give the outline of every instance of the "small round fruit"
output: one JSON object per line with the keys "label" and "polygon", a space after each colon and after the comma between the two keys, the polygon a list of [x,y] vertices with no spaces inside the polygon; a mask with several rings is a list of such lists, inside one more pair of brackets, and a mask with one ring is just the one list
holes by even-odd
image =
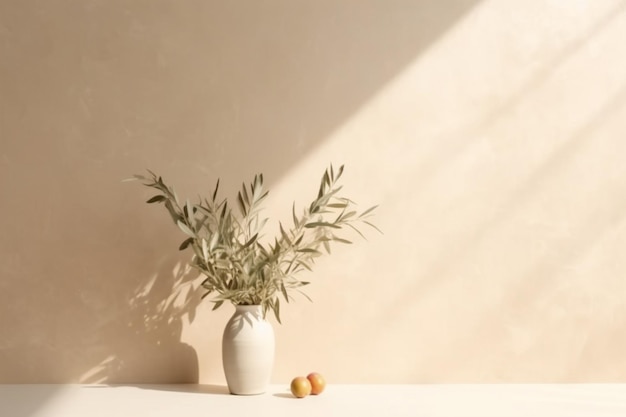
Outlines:
{"label": "small round fruit", "polygon": [[311,395],[317,395],[322,393],[325,388],[326,384],[324,377],[320,374],[316,372],[312,372],[306,377],[310,383],[311,387]]}
{"label": "small round fruit", "polygon": [[290,388],[293,395],[298,398],[302,398],[310,394],[312,388],[311,384],[307,378],[300,376],[292,380]]}

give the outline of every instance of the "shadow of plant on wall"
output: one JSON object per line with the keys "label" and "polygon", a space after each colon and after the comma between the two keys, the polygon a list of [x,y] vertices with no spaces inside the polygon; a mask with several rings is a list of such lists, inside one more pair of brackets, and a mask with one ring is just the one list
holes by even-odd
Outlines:
{"label": "shadow of plant on wall", "polygon": [[201,298],[195,282],[197,276],[191,268],[181,261],[169,261],[170,268],[162,268],[162,272],[156,273],[138,286],[129,298],[126,316],[106,325],[98,332],[104,340],[101,345],[107,349],[101,362],[84,373],[78,380],[82,383],[126,383],[130,382],[173,383],[198,383],[198,356],[193,347],[180,341],[184,321],[192,322],[195,318],[196,311]]}

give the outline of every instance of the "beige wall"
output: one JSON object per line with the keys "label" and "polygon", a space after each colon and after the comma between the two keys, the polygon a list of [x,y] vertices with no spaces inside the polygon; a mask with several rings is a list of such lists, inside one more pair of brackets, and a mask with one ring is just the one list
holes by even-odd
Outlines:
{"label": "beige wall", "polygon": [[302,1],[164,1],[4,0],[0,8],[0,382],[195,382],[223,384],[220,351],[221,331],[233,308],[211,312],[192,290],[199,282],[183,268],[186,257],[175,252],[181,237],[163,210],[145,205],[150,190],[120,180],[151,167],[177,186],[180,195],[206,194],[219,175],[229,196],[256,172],[263,172],[272,190],[267,214],[286,219],[292,200],[304,205],[314,193],[320,175],[329,162],[346,163],[345,192],[364,206],[381,203],[376,222],[384,231],[321,260],[311,278],[313,305],[304,299],[283,308],[284,324],[277,327],[276,383],[316,369],[333,382],[533,382],[626,381],[626,217],[626,46],[626,15],[623,1]]}

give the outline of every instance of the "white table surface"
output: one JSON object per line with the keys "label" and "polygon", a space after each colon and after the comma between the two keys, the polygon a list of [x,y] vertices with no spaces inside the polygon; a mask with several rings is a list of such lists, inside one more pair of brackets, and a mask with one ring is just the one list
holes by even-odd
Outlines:
{"label": "white table surface", "polygon": [[341,416],[354,417],[369,416],[498,417],[516,416],[531,417],[578,417],[626,416],[626,384],[588,384],[554,385],[537,384],[459,385],[329,385],[321,395],[295,399],[289,392],[287,384],[271,386],[266,394],[255,396],[230,396],[225,387],[208,385],[120,385],[113,386],[75,385],[0,385],[0,417],[78,417],[171,416],[182,417],[237,416],[274,417]]}

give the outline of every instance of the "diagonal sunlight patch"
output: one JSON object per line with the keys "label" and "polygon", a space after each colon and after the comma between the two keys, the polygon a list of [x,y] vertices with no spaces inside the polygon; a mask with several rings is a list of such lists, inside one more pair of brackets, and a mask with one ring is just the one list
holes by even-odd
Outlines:
{"label": "diagonal sunlight patch", "polygon": [[[373,357],[386,358],[385,366],[360,376],[370,381],[393,380],[393,370],[402,364],[392,358],[416,357],[416,368],[407,369],[407,382],[415,382],[420,369],[424,380],[498,380],[555,380],[575,368],[576,352],[556,358],[556,348],[585,342],[574,334],[576,327],[567,319],[551,346],[529,349],[528,342],[549,326],[558,326],[558,315],[545,321],[529,312],[529,322],[519,315],[535,304],[535,295],[549,301],[551,295],[566,305],[576,291],[556,294],[568,278],[562,271],[599,243],[612,224],[593,219],[597,212],[615,214],[623,208],[623,167],[618,158],[626,150],[621,135],[624,125],[617,122],[624,111],[626,60],[620,58],[626,29],[625,2],[611,1],[584,8],[581,3],[552,3],[550,7],[529,4],[512,11],[505,5],[488,0],[475,8],[381,89],[275,185],[271,210],[288,219],[287,202],[305,200],[320,168],[331,162],[346,164],[346,186],[359,204],[381,203],[379,225],[385,234],[350,254],[340,253],[319,267],[313,299],[324,299],[324,305],[358,309],[360,317],[337,317],[337,328],[360,328],[359,336],[366,338],[378,322],[377,334],[397,337],[406,326],[420,333],[430,344],[423,347],[418,339],[391,344],[386,337],[376,338],[367,349],[350,344],[334,365],[340,369],[355,369]],[[577,278],[589,285],[594,274],[614,285],[613,258],[595,258],[594,269]],[[445,368],[458,344],[469,344],[467,354],[458,356],[453,367]],[[592,311],[588,324],[618,312],[615,302],[611,311]],[[485,337],[499,348],[492,361],[479,338]],[[523,352],[529,367],[513,365],[515,352]],[[551,367],[542,368],[541,354],[552,359]],[[510,334],[499,327],[504,319],[510,320]],[[321,328],[340,340],[341,332]],[[519,337],[521,327],[531,332],[529,337]],[[508,304],[518,296],[516,312]],[[361,303],[376,297],[371,307]]]}

